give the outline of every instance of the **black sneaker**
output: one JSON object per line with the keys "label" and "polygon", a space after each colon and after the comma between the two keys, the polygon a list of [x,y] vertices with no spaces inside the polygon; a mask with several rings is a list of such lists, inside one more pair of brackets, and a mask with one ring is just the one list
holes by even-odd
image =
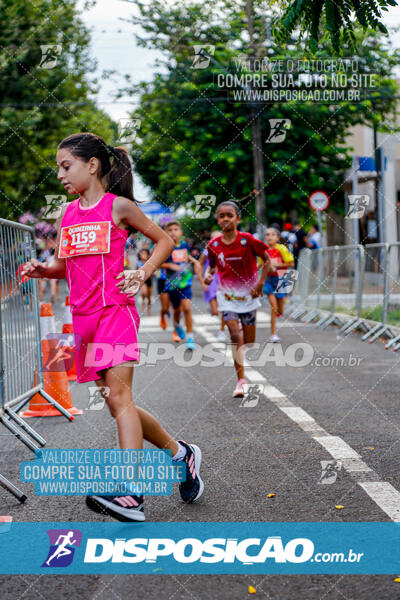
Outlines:
{"label": "black sneaker", "polygon": [[193,444],[187,444],[186,442],[179,440],[180,445],[181,444],[186,448],[187,452],[182,461],[186,463],[186,480],[179,484],[179,489],[182,500],[186,503],[196,502],[202,495],[204,488],[204,484],[199,475],[201,460],[201,451],[199,447]]}
{"label": "black sneaker", "polygon": [[99,513],[110,515],[121,521],[145,521],[144,508],[144,497],[135,495],[119,496],[107,496],[94,495],[86,497],[86,505],[92,510]]}

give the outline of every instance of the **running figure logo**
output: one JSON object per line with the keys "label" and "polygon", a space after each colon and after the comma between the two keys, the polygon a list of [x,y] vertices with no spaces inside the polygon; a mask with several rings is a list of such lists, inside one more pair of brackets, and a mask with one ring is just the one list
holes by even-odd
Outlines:
{"label": "running figure logo", "polygon": [[194,51],[194,55],[192,65],[191,63],[191,68],[196,69],[204,69],[208,67],[210,63],[210,57],[214,55],[215,47],[214,45],[194,45],[193,47]]}
{"label": "running figure logo", "polygon": [[40,62],[39,67],[48,69],[52,69],[56,66],[58,59],[62,51],[62,45],[41,45],[42,56]]}
{"label": "running figure logo", "polygon": [[281,293],[290,294],[293,289],[296,281],[298,277],[298,271],[293,270],[286,272],[279,280],[275,292],[277,293]]}
{"label": "running figure logo", "polygon": [[210,215],[212,209],[215,205],[216,201],[216,195],[195,195],[195,201],[194,216],[197,218],[208,218]]}
{"label": "running figure logo", "polygon": [[[50,348],[47,360],[43,367],[43,372],[54,372],[67,371],[72,368],[75,359],[74,355],[68,347],[61,344],[59,340],[55,339],[57,334],[49,334],[48,338],[50,341]],[[73,345],[72,341],[71,345]]]}
{"label": "running figure logo", "polygon": [[81,530],[56,529],[46,531],[49,537],[50,547],[48,555],[45,561],[41,566],[44,567],[66,567],[71,564],[74,556],[75,548],[81,546],[82,534]]}
{"label": "running figure logo", "polygon": [[285,140],[286,134],[291,125],[291,119],[269,119],[270,128],[270,132],[268,137],[266,141],[268,143],[279,143]]}
{"label": "running figure logo", "polygon": [[118,139],[119,143],[132,143],[136,139],[137,133],[140,128],[141,124],[141,119],[134,119],[120,118],[118,126]]}
{"label": "running figure logo", "polygon": [[335,460],[322,460],[321,463],[322,471],[320,479],[317,484],[332,484],[336,481],[338,473],[341,469],[342,465],[341,461]]}
{"label": "running figure logo", "polygon": [[367,208],[369,205],[369,195],[349,195],[349,207],[345,218],[352,219],[359,219],[363,217]]}
{"label": "running figure logo", "polygon": [[46,219],[57,219],[61,213],[62,206],[67,202],[67,195],[45,195],[46,201],[46,206],[42,215],[41,214],[41,218]]}
{"label": "running figure logo", "polygon": [[256,407],[258,404],[260,396],[263,394],[263,386],[256,384],[243,384],[244,394],[245,394],[239,407]]}
{"label": "running figure logo", "polygon": [[88,406],[86,410],[100,410],[104,408],[105,402],[105,398],[108,398],[110,394],[110,388],[106,386],[101,387],[95,386],[89,386],[89,397]]}

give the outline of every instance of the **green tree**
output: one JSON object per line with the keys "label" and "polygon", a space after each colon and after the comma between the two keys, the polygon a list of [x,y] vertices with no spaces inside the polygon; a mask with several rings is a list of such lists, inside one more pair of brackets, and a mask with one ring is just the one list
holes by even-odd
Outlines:
{"label": "green tree", "polygon": [[317,51],[319,41],[324,31],[328,33],[335,54],[341,54],[343,44],[354,49],[356,45],[355,25],[361,26],[365,31],[370,30],[388,34],[387,30],[382,21],[382,11],[387,11],[389,6],[395,6],[399,4],[394,0],[292,0],[281,2],[285,7],[283,15],[276,23],[275,35],[278,41],[284,43],[297,28],[302,34],[308,36],[308,45],[311,51]]}
{"label": "green tree", "polygon": [[[193,206],[195,195],[215,195],[218,202],[229,197],[239,199],[249,195],[253,189],[252,114],[248,102],[228,100],[216,84],[221,73],[235,71],[234,62],[238,56],[251,56],[253,49],[249,45],[245,3],[241,12],[227,3],[224,11],[192,4],[166,6],[157,0],[141,6],[141,18],[134,20],[146,30],[139,42],[162,51],[165,57],[162,67],[150,82],[128,88],[132,94],[139,94],[139,105],[133,116],[141,119],[140,139],[135,143],[133,155],[137,170],[156,198],[169,204]],[[382,128],[384,119],[388,120],[387,126],[393,126],[396,109],[397,86],[391,75],[400,55],[389,47],[387,40],[373,33],[358,32],[360,70],[364,73],[377,73],[379,86],[371,90],[357,104],[347,101],[334,104],[310,102],[258,102],[255,107],[262,121],[263,139],[262,145],[268,221],[285,218],[294,208],[300,216],[309,215],[308,196],[311,191],[322,188],[330,194],[332,207],[339,212],[343,210],[344,200],[342,189],[343,173],[351,164],[350,151],[346,144],[346,137],[350,127],[359,123],[374,123]],[[287,39],[285,49],[266,37],[266,20],[258,4],[254,20],[254,43],[258,56],[274,59],[299,58],[297,39]],[[283,144],[266,143],[271,118],[291,120],[291,127]],[[206,69],[193,68],[194,45],[215,46],[214,56]],[[245,220],[255,224],[254,201],[243,202]],[[318,52],[319,58],[330,57],[330,46],[326,43]],[[194,229],[209,226],[210,222],[193,223]],[[265,87],[271,86],[270,74]]]}
{"label": "green tree", "polygon": [[[111,140],[116,138],[115,125],[107,115],[97,108],[94,100],[97,82],[88,76],[96,67],[89,55],[90,36],[79,16],[75,0],[34,0],[0,0],[2,19],[0,34],[0,211],[1,217],[16,219],[27,210],[36,211],[45,204],[45,195],[61,194],[62,190],[56,179],[55,157],[57,145],[62,138],[71,133],[84,130],[93,130]],[[46,54],[44,46],[52,46]]]}

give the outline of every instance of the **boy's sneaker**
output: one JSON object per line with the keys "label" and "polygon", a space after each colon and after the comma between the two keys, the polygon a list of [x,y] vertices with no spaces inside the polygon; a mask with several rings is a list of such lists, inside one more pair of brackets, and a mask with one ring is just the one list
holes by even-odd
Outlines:
{"label": "boy's sneaker", "polygon": [[144,497],[135,495],[119,496],[107,496],[93,495],[86,497],[86,503],[89,509],[102,514],[107,514],[112,516],[121,521],[145,521],[144,508]]}
{"label": "boy's sneaker", "polygon": [[217,334],[217,338],[219,342],[226,342],[226,336],[224,331],[223,330],[219,330]]}
{"label": "boy's sneaker", "polygon": [[238,380],[236,387],[232,395],[233,398],[240,397],[244,397],[245,393],[245,391],[243,385],[248,383],[246,379],[244,378],[242,378]]}
{"label": "boy's sneaker", "polygon": [[185,456],[181,462],[186,462],[186,480],[179,484],[179,489],[182,500],[186,503],[191,503],[197,501],[203,493],[204,488],[204,484],[199,474],[201,462],[201,451],[199,447],[193,444],[187,444],[186,442],[179,440],[179,444],[183,445],[187,451]]}
{"label": "boy's sneaker", "polygon": [[174,342],[178,342],[178,343],[183,341],[177,334],[175,331],[172,334],[172,341]]}
{"label": "boy's sneaker", "polygon": [[186,343],[186,348],[190,350],[194,350],[195,348],[195,344],[194,340],[192,336],[188,336]]}
{"label": "boy's sneaker", "polygon": [[167,317],[163,314],[160,319],[160,326],[163,330],[167,329],[168,324],[166,318]]}
{"label": "boy's sneaker", "polygon": [[278,335],[275,334],[271,335],[271,336],[269,340],[272,343],[276,343],[280,342],[280,339]]}
{"label": "boy's sneaker", "polygon": [[179,324],[175,323],[174,324],[174,330],[177,335],[180,339],[180,341],[184,341],[186,337],[186,334],[184,330]]}

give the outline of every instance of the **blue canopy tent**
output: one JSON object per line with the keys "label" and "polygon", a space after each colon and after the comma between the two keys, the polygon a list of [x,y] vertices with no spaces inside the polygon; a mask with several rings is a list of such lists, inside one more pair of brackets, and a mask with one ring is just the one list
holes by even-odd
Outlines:
{"label": "blue canopy tent", "polygon": [[167,217],[168,215],[172,216],[174,214],[169,207],[157,201],[152,201],[154,202],[150,202],[144,203],[139,205],[141,209],[146,215],[154,220],[163,217]]}

